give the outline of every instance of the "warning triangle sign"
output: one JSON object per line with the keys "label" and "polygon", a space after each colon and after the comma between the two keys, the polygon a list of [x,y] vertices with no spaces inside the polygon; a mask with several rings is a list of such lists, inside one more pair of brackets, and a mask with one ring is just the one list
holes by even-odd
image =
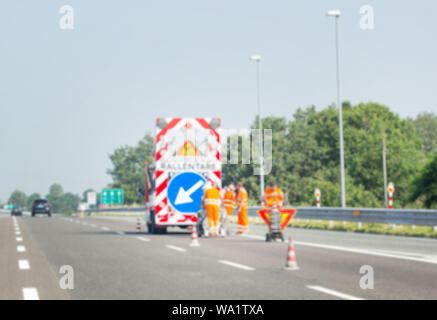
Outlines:
{"label": "warning triangle sign", "polygon": [[[286,226],[287,226],[291,219],[296,213],[296,209],[280,209],[281,217],[281,229],[284,230]],[[271,209],[262,209],[257,211],[259,215],[266,224],[270,227],[271,221],[270,217],[270,213]]]}
{"label": "warning triangle sign", "polygon": [[177,153],[176,155],[179,156],[199,156],[198,151],[190,141],[188,141],[184,143],[184,144]]}

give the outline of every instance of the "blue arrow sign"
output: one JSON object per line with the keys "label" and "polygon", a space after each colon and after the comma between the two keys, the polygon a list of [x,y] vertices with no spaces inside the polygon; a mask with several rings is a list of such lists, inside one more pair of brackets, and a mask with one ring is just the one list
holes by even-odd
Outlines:
{"label": "blue arrow sign", "polygon": [[173,177],[169,184],[168,189],[168,199],[173,208],[178,211],[184,213],[196,213],[200,211],[202,199],[204,192],[202,188],[206,181],[202,176],[196,173],[192,172],[185,172],[177,175]]}

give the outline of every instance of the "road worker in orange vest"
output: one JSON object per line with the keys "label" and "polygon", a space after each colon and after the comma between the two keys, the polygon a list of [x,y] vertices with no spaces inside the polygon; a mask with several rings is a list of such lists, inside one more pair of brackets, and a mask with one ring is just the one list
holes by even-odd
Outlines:
{"label": "road worker in orange vest", "polygon": [[238,211],[238,234],[240,234],[247,233],[249,230],[248,219],[247,211],[248,201],[248,194],[241,181],[240,180],[237,184],[237,196],[236,200]]}
{"label": "road worker in orange vest", "polygon": [[263,198],[263,206],[266,206],[271,208],[275,206],[279,208],[283,208],[284,204],[284,195],[281,189],[279,188],[278,187],[276,183],[272,183],[269,188],[266,189]]}
{"label": "road worker in orange vest", "polygon": [[236,204],[236,199],[235,188],[233,184],[231,184],[226,188],[225,189],[222,202],[225,209],[227,213],[230,224],[231,223],[233,222],[232,219],[233,212]]}
{"label": "road worker in orange vest", "polygon": [[220,215],[219,211],[220,197],[220,191],[218,190],[217,183],[211,181],[211,186],[205,190],[203,201],[206,210],[206,214],[208,221],[209,228],[212,236],[218,235],[219,227],[219,221]]}

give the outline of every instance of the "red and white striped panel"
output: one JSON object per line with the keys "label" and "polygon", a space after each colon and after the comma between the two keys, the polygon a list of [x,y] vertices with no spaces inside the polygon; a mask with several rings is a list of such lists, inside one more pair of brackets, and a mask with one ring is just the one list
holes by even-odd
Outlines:
{"label": "red and white striped panel", "polygon": [[[157,223],[161,224],[176,225],[191,224],[197,220],[196,214],[183,214],[174,210],[168,202],[167,195],[167,189],[169,182],[174,175],[181,172],[180,170],[168,169],[167,166],[177,160],[179,161],[181,157],[175,158],[175,154],[182,148],[186,141],[190,141],[196,148],[200,148],[196,143],[206,139],[208,146],[202,149],[200,157],[183,157],[188,161],[197,161],[203,163],[213,163],[215,170],[205,170],[202,172],[195,171],[203,175],[207,180],[216,182],[221,189],[221,152],[220,129],[213,130],[209,124],[212,118],[161,118],[156,121],[165,120],[166,125],[163,129],[157,126],[156,137],[156,149],[155,194],[154,203]],[[197,135],[202,134],[201,140]]]}

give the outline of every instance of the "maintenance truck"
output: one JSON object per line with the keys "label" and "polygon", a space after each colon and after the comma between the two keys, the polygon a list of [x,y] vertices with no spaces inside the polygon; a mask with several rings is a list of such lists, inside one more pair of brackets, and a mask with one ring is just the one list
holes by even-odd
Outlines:
{"label": "maintenance truck", "polygon": [[155,164],[151,165],[145,162],[145,188],[141,193],[145,196],[146,222],[148,232],[153,234],[166,233],[169,227],[178,227],[185,228],[195,225],[198,220],[198,214],[202,209],[202,200],[205,188],[214,180],[221,189],[221,145],[220,132],[221,120],[217,118],[156,118],[156,141]]}

